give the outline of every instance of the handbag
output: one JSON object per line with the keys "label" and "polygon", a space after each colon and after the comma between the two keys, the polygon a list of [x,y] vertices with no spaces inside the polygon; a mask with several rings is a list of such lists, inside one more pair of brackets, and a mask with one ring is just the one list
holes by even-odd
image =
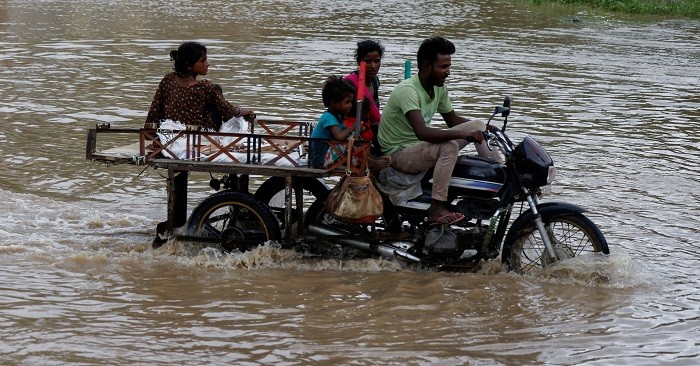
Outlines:
{"label": "handbag", "polygon": [[338,220],[349,222],[366,224],[371,223],[378,219],[383,213],[383,200],[380,193],[377,189],[373,178],[367,169],[365,175],[359,176],[351,176],[350,166],[352,159],[352,145],[355,139],[351,138],[348,144],[347,159],[348,167],[345,174],[330,192],[325,204],[325,210]]}

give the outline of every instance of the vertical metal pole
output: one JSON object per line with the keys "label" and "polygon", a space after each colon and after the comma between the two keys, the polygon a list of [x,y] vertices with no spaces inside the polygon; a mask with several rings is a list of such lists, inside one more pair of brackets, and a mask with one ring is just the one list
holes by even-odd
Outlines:
{"label": "vertical metal pole", "polygon": [[96,148],[96,129],[89,129],[88,132],[87,136],[86,155],[86,159],[88,160],[92,160],[93,153],[95,152]]}
{"label": "vertical metal pole", "polygon": [[187,200],[188,178],[188,171],[175,171],[172,169],[168,169],[168,214],[169,228],[172,232],[173,227],[174,228],[182,226],[187,222]]}
{"label": "vertical metal pole", "polygon": [[364,98],[364,92],[366,87],[365,83],[366,65],[365,61],[361,61],[359,65],[358,73],[359,77],[358,81],[358,85],[356,93],[356,115],[355,117],[354,136],[359,139],[361,128],[362,109],[362,105]]}
{"label": "vertical metal pole", "polygon": [[173,169],[168,169],[168,176],[166,184],[167,198],[167,223],[166,227],[168,232],[172,232],[174,227],[175,207],[175,188],[174,177],[175,173]]}
{"label": "vertical metal pole", "polygon": [[285,210],[284,214],[285,220],[284,226],[285,236],[285,243],[291,243],[292,235],[291,231],[292,213],[292,188],[293,180],[291,176],[287,176],[285,179]]}
{"label": "vertical metal pole", "polygon": [[295,191],[296,204],[297,224],[297,234],[303,233],[303,222],[304,216],[303,218],[304,213],[303,206],[303,188],[301,183],[297,178],[294,181],[293,187]]}
{"label": "vertical metal pole", "polygon": [[168,169],[168,177],[166,181],[167,201],[167,218],[165,222],[159,223],[156,227],[156,236],[152,244],[153,248],[157,248],[167,241],[160,235],[173,235],[174,228],[182,226],[186,223],[187,199],[187,171],[176,171],[172,169]]}

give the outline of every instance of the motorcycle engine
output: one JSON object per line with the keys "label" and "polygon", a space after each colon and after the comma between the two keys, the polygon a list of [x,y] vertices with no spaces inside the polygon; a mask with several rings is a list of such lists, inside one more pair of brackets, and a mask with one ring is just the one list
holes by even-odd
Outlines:
{"label": "motorcycle engine", "polygon": [[437,225],[429,230],[426,234],[424,245],[429,252],[437,254],[446,254],[454,252],[458,249],[458,242],[457,236],[454,232],[444,225]]}

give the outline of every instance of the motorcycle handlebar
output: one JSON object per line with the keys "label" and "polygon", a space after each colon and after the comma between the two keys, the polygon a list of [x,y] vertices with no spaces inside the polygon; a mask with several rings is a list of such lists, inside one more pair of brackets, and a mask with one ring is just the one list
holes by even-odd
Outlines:
{"label": "motorcycle handlebar", "polygon": [[[484,139],[489,142],[487,145],[491,150],[491,143],[495,143],[497,145],[502,145],[500,149],[507,148],[511,149],[513,148],[512,144],[505,134],[505,131],[510,110],[511,101],[509,96],[505,96],[503,106],[497,106],[492,114],[486,124],[486,129],[484,132]],[[490,124],[491,121],[499,113],[504,119],[502,129]]]}

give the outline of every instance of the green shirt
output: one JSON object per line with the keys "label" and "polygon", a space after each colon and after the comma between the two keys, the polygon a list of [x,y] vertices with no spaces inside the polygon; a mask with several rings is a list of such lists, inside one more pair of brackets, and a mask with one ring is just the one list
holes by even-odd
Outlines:
{"label": "green shirt", "polygon": [[401,148],[415,144],[420,141],[414,132],[406,116],[407,112],[414,110],[421,110],[426,126],[430,126],[431,121],[436,112],[447,113],[453,110],[446,86],[434,87],[434,98],[430,98],[421,84],[417,74],[399,83],[392,92],[382,112],[378,133],[378,140],[383,154],[387,155],[392,154]]}

